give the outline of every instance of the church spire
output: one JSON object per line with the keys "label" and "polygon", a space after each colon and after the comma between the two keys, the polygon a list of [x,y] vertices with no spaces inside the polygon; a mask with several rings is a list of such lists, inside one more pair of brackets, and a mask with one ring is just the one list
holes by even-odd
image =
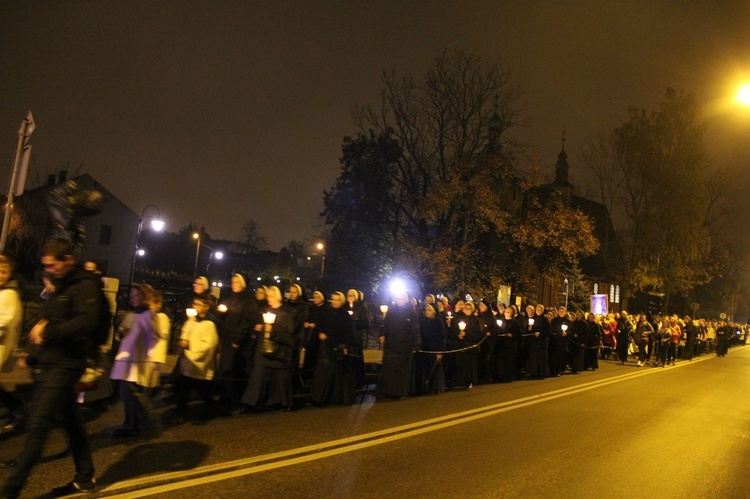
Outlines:
{"label": "church spire", "polygon": [[562,137],[562,146],[561,151],[558,155],[558,159],[555,168],[555,179],[554,183],[561,186],[571,186],[569,179],[569,165],[567,159],[567,155],[565,151],[566,130],[563,130]]}
{"label": "church spire", "polygon": [[495,95],[494,104],[494,110],[493,114],[487,122],[487,126],[489,134],[488,139],[488,145],[491,147],[495,147],[499,145],[499,139],[503,129],[503,122],[499,115],[497,111],[498,107],[498,97],[499,96]]}

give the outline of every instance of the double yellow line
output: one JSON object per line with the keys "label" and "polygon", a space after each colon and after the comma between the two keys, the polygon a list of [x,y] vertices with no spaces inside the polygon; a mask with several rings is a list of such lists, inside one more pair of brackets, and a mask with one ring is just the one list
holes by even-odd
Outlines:
{"label": "double yellow line", "polygon": [[645,368],[629,373],[500,403],[369,433],[278,452],[201,467],[191,470],[162,474],[155,476],[133,479],[117,483],[102,489],[102,495],[126,498],[144,497],[244,476],[330,457],[396,441],[451,427],[507,412],[628,380],[694,364],[716,356],[701,356],[691,362],[685,362],[663,369]]}

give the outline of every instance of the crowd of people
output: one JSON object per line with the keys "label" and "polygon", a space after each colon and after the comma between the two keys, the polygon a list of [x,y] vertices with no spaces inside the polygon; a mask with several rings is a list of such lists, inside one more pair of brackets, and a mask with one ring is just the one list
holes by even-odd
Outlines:
{"label": "crowd of people", "polygon": [[[249,289],[242,274],[234,274],[230,290],[218,300],[210,294],[206,277],[196,277],[186,319],[175,339],[177,364],[172,374],[163,369],[170,327],[165,315],[160,313],[161,297],[148,285],[135,285],[131,291],[132,310],[118,327],[120,340],[110,378],[120,380],[119,392],[125,408],[122,427],[114,431],[117,436],[138,435],[149,398],[161,378],[171,383],[174,407],[166,413],[166,423],[183,423],[192,391],[199,395],[203,402],[199,418],[220,414],[261,412],[274,409],[289,411],[302,405],[301,399],[317,406],[354,403],[362,389],[374,383],[376,396],[394,398],[437,393],[454,389],[471,389],[474,385],[551,377],[597,369],[602,359],[626,363],[630,357],[637,366],[664,366],[705,353],[725,355],[729,346],[745,339],[747,326],[672,316],[618,313],[604,316],[530,304],[523,310],[485,299],[474,301],[439,299],[430,293],[422,301],[403,293],[394,295],[390,306],[371,310],[360,291],[334,292],[327,299],[319,290],[307,301],[299,285],[293,284],[283,293],[276,286]],[[374,380],[364,353],[378,349],[379,372]]]}

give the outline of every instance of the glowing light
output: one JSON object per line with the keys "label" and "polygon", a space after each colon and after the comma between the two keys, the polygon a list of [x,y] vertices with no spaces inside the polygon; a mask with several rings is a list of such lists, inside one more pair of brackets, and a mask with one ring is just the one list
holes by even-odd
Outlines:
{"label": "glowing light", "polygon": [[146,252],[145,251],[144,249],[138,249],[137,253],[139,257],[140,256],[144,256]]}
{"label": "glowing light", "polygon": [[218,252],[215,252],[214,256],[216,260],[220,260],[224,257],[224,253],[220,251],[216,251]]}
{"label": "glowing light", "polygon": [[562,324],[561,327],[562,331],[567,331],[568,327],[568,325],[566,324]]}
{"label": "glowing light", "polygon": [[501,328],[503,321],[498,319],[496,322],[499,328],[500,326]]}
{"label": "glowing light", "polygon": [[466,326],[466,323],[462,321],[458,324],[460,331],[464,331]]}
{"label": "glowing light", "polygon": [[186,311],[186,315],[191,318],[197,316],[197,310],[193,308],[187,308]]}
{"label": "glowing light", "polygon": [[533,318],[529,318],[529,325],[532,326],[534,325],[535,320]]}
{"label": "glowing light", "polygon": [[161,220],[157,219],[155,219],[150,222],[151,223],[151,227],[154,231],[159,232],[165,227],[165,222]]}
{"label": "glowing light", "polygon": [[263,318],[265,324],[273,324],[275,321],[276,316],[274,313],[270,312],[265,312],[267,313],[262,314]]}
{"label": "glowing light", "polygon": [[750,106],[750,84],[745,84],[739,89],[737,96],[737,101],[743,105]]}
{"label": "glowing light", "polygon": [[400,295],[406,293],[406,287],[404,282],[401,279],[395,278],[391,281],[390,287],[391,295]]}
{"label": "glowing light", "polygon": [[227,311],[227,306],[224,304],[220,304],[218,307],[218,311],[223,313]]}

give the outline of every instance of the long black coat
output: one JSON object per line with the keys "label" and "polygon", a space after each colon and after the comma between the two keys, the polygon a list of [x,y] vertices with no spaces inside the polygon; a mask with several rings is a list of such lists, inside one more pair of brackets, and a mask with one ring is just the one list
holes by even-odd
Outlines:
{"label": "long black coat", "polygon": [[[318,359],[315,368],[312,389],[312,400],[315,404],[340,403],[349,404],[353,403],[356,392],[356,380],[351,355],[358,355],[361,350],[353,319],[344,308],[334,308],[322,318],[322,322],[316,324],[318,340]],[[319,337],[319,333],[324,333],[327,338],[323,341]]]}
{"label": "long black coat", "polygon": [[403,397],[408,395],[410,390],[412,367],[412,352],[418,349],[421,341],[417,314],[409,304],[402,307],[394,306],[389,310],[384,323],[383,337],[385,337],[382,367],[378,388],[382,394],[395,397]]}
{"label": "long black coat", "polygon": [[515,318],[506,319],[503,316],[501,324],[496,330],[495,347],[495,377],[501,382],[509,382],[516,379],[516,368],[519,344],[521,340],[523,331],[520,322]]}
{"label": "long black coat", "polygon": [[[414,388],[414,394],[429,393],[439,393],[445,390],[445,380],[443,367],[437,358],[438,353],[418,353],[416,359],[416,374]],[[422,314],[419,316],[421,343],[421,350],[428,352],[441,352],[446,350],[447,340],[446,328],[443,320],[437,317],[431,319]]]}

